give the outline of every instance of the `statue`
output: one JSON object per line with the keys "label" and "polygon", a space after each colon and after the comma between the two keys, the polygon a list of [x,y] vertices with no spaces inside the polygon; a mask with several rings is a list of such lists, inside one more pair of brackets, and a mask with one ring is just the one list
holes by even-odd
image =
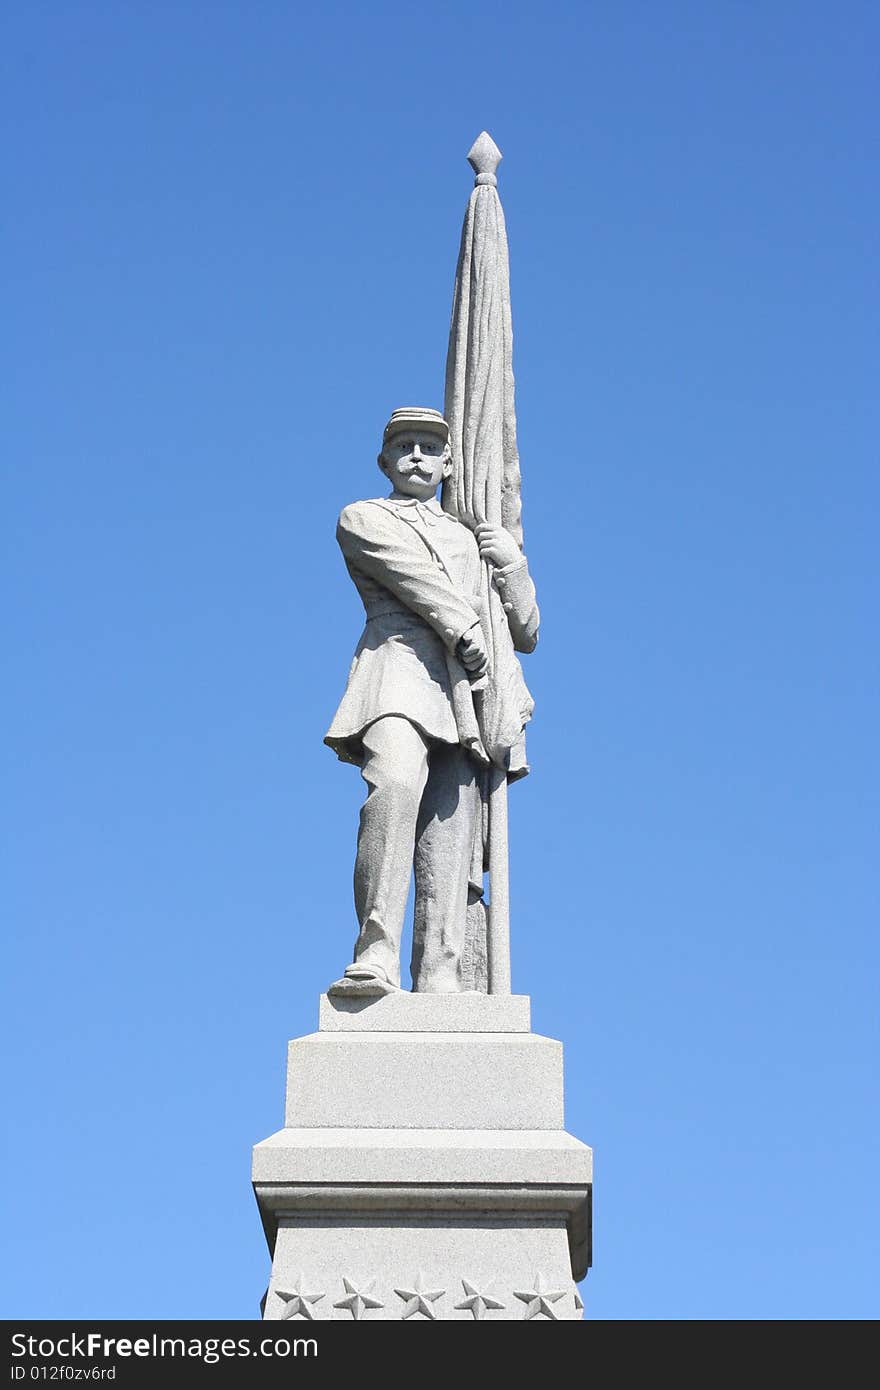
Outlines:
{"label": "statue", "polygon": [[[562,1047],[531,1031],[529,996],[511,992],[507,831],[508,785],[528,773],[524,736],[533,708],[519,659],[537,646],[539,614],[524,549],[516,430],[507,240],[495,173],[501,152],[485,131],[468,152],[476,177],[465,212],[454,290],[443,408],[403,407],[385,425],[379,458],[384,494],[349,503],[340,513],[336,539],[367,614],[343,696],[324,740],[341,760],[359,766],[366,788],[359,825],[354,881],[358,927],[353,960],[320,1000],[318,1032],[290,1042],[285,1125],[254,1149],[254,1186],[272,1256],[272,1276],[262,1308],[269,1320],[576,1320],[583,1315],[576,1284],[590,1265],[592,1153],[564,1130]],[[405,909],[415,876],[410,993],[400,974]]]}
{"label": "statue", "polygon": [[[400,988],[400,946],[411,875],[416,874],[411,974],[414,992],[453,993],[469,987],[465,966],[467,921],[483,897],[483,803],[487,770],[499,756],[495,728],[507,718],[519,736],[532,707],[516,661],[507,691],[497,688],[501,672],[490,651],[483,566],[491,565],[493,591],[516,651],[532,652],[538,636],[538,609],[526,559],[512,535],[501,525],[474,523],[473,529],[439,506],[435,492],[453,473],[449,426],[438,410],[402,407],[393,413],[385,429],[378,464],[392,486],[388,496],[352,503],[340,515],[336,537],[366,610],[366,625],[355,654],[345,693],[324,741],[344,760],[359,765],[368,790],[361,814],[355,870],[355,906],[360,927],[353,962],[328,993],[339,995],[381,995]],[[501,750],[506,777],[521,776],[526,769],[515,739]]]}

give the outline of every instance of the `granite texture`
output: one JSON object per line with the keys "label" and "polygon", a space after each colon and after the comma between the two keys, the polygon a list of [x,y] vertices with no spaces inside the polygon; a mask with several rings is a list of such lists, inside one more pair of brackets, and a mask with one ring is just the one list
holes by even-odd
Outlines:
{"label": "granite texture", "polygon": [[563,1126],[562,1047],[558,1042],[529,1033],[338,1033],[324,1032],[291,1041],[289,1049],[286,1124],[299,1127],[485,1129],[555,1129]]}
{"label": "granite texture", "polygon": [[530,1001],[527,995],[489,995],[480,993],[438,994],[421,994],[399,992],[375,999],[353,999],[322,995],[319,1006],[319,1031],[424,1032],[507,1032],[528,1033],[530,1029]]}
{"label": "granite texture", "polygon": [[262,1184],[296,1183],[305,1186],[323,1183],[347,1185],[358,1183],[501,1185],[515,1186],[528,1184],[589,1186],[592,1180],[591,1149],[561,1130],[412,1129],[408,1130],[323,1128],[319,1130],[292,1127],[281,1130],[254,1147],[253,1180]]}

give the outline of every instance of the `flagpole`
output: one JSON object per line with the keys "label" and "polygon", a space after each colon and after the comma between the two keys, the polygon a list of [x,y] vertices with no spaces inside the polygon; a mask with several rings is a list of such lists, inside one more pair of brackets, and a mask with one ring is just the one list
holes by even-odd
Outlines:
{"label": "flagpole", "polygon": [[[507,241],[495,172],[502,156],[494,140],[483,130],[466,157],[477,175],[464,220],[456,279],[447,366],[445,412],[451,435],[454,469],[444,488],[443,506],[471,528],[484,522],[507,529],[521,547],[522,539],[519,511],[519,463],[516,450]],[[507,776],[505,748],[496,741],[484,791],[486,815],[485,860],[489,881],[489,900],[479,920],[485,936],[486,988],[492,994],[511,993]],[[481,700],[493,699],[492,682],[502,669],[508,671],[512,652],[506,616],[493,589],[493,566],[486,560],[482,588],[485,605],[484,633],[490,650],[489,690]]]}
{"label": "flagpole", "polygon": [[[511,994],[508,786],[506,771],[493,764],[489,769],[488,786],[488,819],[487,854],[489,885],[486,946],[487,962],[487,986],[489,994]],[[501,491],[498,487],[487,490],[486,507],[486,520],[493,525],[502,525]],[[494,172],[496,165],[477,159],[472,163],[478,178],[482,172]],[[491,586],[493,565],[486,560],[487,586]]]}
{"label": "flagpole", "polygon": [[488,992],[492,994],[509,994],[511,990],[511,974],[509,920],[509,871],[507,773],[493,765],[489,773],[489,819],[488,854],[490,891],[487,926],[487,958]]}

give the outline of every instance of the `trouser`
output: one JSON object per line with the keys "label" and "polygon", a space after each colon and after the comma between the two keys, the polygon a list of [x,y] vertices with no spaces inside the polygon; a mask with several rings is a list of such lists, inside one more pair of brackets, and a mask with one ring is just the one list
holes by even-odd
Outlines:
{"label": "trouser", "polygon": [[411,974],[415,992],[453,992],[461,990],[469,878],[480,799],[475,766],[462,747],[430,742],[402,716],[385,716],[374,723],[364,732],[362,775],[369,789],[361,812],[354,880],[355,904],[361,930],[355,946],[355,963],[379,967],[391,983],[400,984],[400,944],[411,875],[415,872],[415,902]]}

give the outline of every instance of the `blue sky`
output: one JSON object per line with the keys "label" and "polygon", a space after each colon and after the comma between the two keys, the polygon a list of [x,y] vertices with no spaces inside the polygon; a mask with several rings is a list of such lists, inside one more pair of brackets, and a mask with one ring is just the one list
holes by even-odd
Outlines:
{"label": "blue sky", "polygon": [[90,3],[9,5],[2,48],[7,193],[5,274],[6,895],[10,961],[3,1014],[7,1101],[4,1316],[226,1318],[255,1316],[270,1264],[249,1186],[250,1146],[282,1125],[285,1042],[316,1027],[318,995],[348,960],[355,929],[349,888],[361,780],[322,746],[360,627],[359,604],[333,540],[337,510],[380,489],[374,459],[389,410],[408,401],[439,405],[460,221],[473,180],[464,154],[484,126],[505,151],[499,179],[509,227],[526,546],[542,603],[543,635],[526,673],[538,705],[529,737],[533,776],[511,791],[514,989],[532,994],[534,1028],[565,1043],[567,1128],[596,1149],[595,1268],[581,1290],[592,1318],[876,1318],[876,1112],[877,548],[876,7],[856,1],[494,4]]}

